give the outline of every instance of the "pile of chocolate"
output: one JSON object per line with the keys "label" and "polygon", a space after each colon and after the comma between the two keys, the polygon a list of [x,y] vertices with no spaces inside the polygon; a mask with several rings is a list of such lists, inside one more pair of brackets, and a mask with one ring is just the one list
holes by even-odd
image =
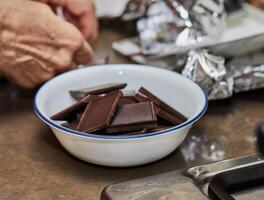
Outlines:
{"label": "pile of chocolate", "polygon": [[70,91],[70,95],[78,101],[75,104],[56,114],[51,117],[52,120],[63,121],[67,121],[67,123],[62,124],[62,126],[75,130],[87,133],[110,135],[122,135],[141,134],[155,132],[167,129],[185,122],[188,119],[183,115],[164,102],[145,88],[141,87],[137,93],[134,91],[121,91],[128,85],[124,83],[111,83],[109,84],[101,85],[78,91]]}

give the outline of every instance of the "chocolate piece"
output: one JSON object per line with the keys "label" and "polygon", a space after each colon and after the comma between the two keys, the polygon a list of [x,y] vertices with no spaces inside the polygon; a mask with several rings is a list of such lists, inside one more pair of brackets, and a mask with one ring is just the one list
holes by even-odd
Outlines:
{"label": "chocolate piece", "polygon": [[[155,114],[161,118],[165,121],[167,121],[166,125],[167,123],[168,125],[168,122],[173,125],[178,125],[182,123],[183,121],[179,119],[170,113],[156,105],[155,103],[154,106]],[[138,93],[135,96],[135,97],[138,101],[139,102],[145,102],[149,101],[149,99]],[[158,124],[162,124],[164,123],[159,123],[162,121],[158,118]]]}
{"label": "chocolate piece", "polygon": [[160,99],[153,94],[149,91],[143,87],[142,86],[139,90],[139,92],[146,96],[149,99],[155,104],[159,107],[175,116],[176,117],[180,120],[181,120],[181,124],[182,123],[188,119],[183,115],[177,111]]}
{"label": "chocolate piece", "polygon": [[70,91],[70,94],[74,99],[79,100],[82,98],[83,98],[88,95],[96,95],[105,93],[125,88],[128,85],[125,83],[108,83],[110,84],[105,84],[96,86],[83,89],[74,91]]}
{"label": "chocolate piece", "polygon": [[[111,133],[111,137],[112,136],[121,136],[134,135],[143,134],[145,133],[147,129],[139,129],[137,130],[127,131],[119,132]],[[98,131],[97,132],[93,132],[93,134],[97,133],[96,134],[104,135],[108,135],[108,136],[110,135],[106,130],[106,129]]]}
{"label": "chocolate piece", "polygon": [[76,100],[78,101],[86,96],[85,92],[81,91],[69,91],[70,95]]}
{"label": "chocolate piece", "polygon": [[106,133],[113,133],[120,132],[131,131],[148,128],[153,128],[157,126],[157,119],[155,114],[154,111],[153,103],[151,102],[144,102],[140,103],[123,105],[119,106],[113,119],[110,125],[106,130]]}
{"label": "chocolate piece", "polygon": [[94,98],[91,99],[85,110],[83,115],[82,116],[77,128],[78,131],[89,132],[93,132],[102,129],[106,127],[110,124],[112,117],[118,105],[120,99],[123,93],[119,90],[108,93],[104,96],[98,96]]}
{"label": "chocolate piece", "polygon": [[76,117],[77,122],[79,122],[84,112],[80,112],[82,113],[78,113],[77,112]]}
{"label": "chocolate piece", "polygon": [[89,102],[91,100],[91,96],[88,96],[77,102],[71,106],[52,116],[51,119],[53,120],[70,121],[74,120],[76,116],[76,114],[84,110],[86,106]]}
{"label": "chocolate piece", "polygon": [[149,99],[138,93],[135,95],[135,99],[139,102],[146,102],[151,101]]}
{"label": "chocolate piece", "polygon": [[[156,114],[157,115],[158,125],[159,126],[168,126],[172,127],[176,125],[175,124],[170,122],[167,120],[163,118]],[[154,109],[155,111],[155,108]]]}
{"label": "chocolate piece", "polygon": [[136,92],[133,90],[127,90],[123,91],[124,96],[121,98],[119,105],[122,105],[134,103],[138,103],[137,99],[135,98]]}
{"label": "chocolate piece", "polygon": [[177,117],[172,114],[161,108],[156,105],[154,105],[154,108],[156,115],[160,117],[173,124],[174,125],[178,125],[182,123],[183,123],[183,121]]}
{"label": "chocolate piece", "polygon": [[76,130],[77,126],[79,122],[77,121],[73,121],[69,123],[68,122],[61,125],[63,126],[70,129]]}
{"label": "chocolate piece", "polygon": [[171,126],[157,126],[159,127],[148,129],[145,131],[148,133],[153,133],[165,130],[173,127]]}
{"label": "chocolate piece", "polygon": [[146,133],[146,130],[148,129],[142,129],[140,130],[133,131],[129,132],[124,133],[126,134],[121,134],[126,136],[133,135],[137,135]]}
{"label": "chocolate piece", "polygon": [[136,97],[130,96],[125,96],[121,97],[119,104],[120,105],[131,104],[139,102],[134,98]]}

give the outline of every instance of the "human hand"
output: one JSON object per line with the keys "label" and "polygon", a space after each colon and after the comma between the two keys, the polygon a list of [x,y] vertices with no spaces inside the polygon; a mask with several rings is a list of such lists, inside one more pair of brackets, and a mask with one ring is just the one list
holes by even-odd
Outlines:
{"label": "human hand", "polygon": [[253,5],[262,9],[264,9],[264,0],[251,0],[251,2]]}
{"label": "human hand", "polygon": [[92,0],[37,0],[50,5],[55,11],[58,6],[62,6],[64,16],[68,21],[72,23],[82,32],[84,36],[89,42],[93,42],[97,37],[98,33],[98,24],[95,12],[95,8],[94,4]]}
{"label": "human hand", "polygon": [[1,0],[0,15],[0,26],[1,30],[0,35],[0,72],[10,80],[19,85],[26,88],[33,88],[51,78],[56,74],[67,70],[79,64],[87,64],[93,62],[93,53],[91,48],[82,35],[73,25],[61,19],[54,14],[48,6],[42,3],[32,1],[12,0]]}

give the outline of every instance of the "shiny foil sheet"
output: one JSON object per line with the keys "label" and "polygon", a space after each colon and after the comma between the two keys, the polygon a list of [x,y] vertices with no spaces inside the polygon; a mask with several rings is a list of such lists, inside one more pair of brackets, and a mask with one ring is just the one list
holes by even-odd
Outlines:
{"label": "shiny foil sheet", "polygon": [[149,0],[139,1],[135,0],[128,4],[128,8],[122,18],[129,19],[132,15],[136,18],[140,16],[140,18],[137,22],[137,29],[139,33],[140,40],[143,53],[147,55],[164,54],[174,54],[175,52],[184,50],[184,48],[191,48],[202,44],[206,45],[211,43],[217,39],[224,29],[226,12],[225,11],[223,0]]}
{"label": "shiny foil sheet", "polygon": [[230,97],[235,93],[263,88],[264,88],[264,64],[251,65],[249,64],[244,66],[235,62],[225,67],[225,60],[223,57],[215,56],[210,54],[205,50],[196,50],[190,52],[184,69],[183,68],[182,74],[186,77],[191,79],[199,84],[204,90],[207,93],[209,100],[224,99]]}
{"label": "shiny foil sheet", "polygon": [[158,0],[130,0],[127,4],[127,5],[121,17],[122,20],[125,21],[129,21],[138,19],[142,17],[146,14],[147,10],[151,4],[155,3]]}
{"label": "shiny foil sheet", "polygon": [[223,99],[232,96],[233,92],[234,79],[227,73],[225,65],[225,59],[221,57],[215,56],[210,54],[205,50],[190,51],[184,70],[183,69],[182,73],[185,77],[189,78],[198,83],[204,90],[208,94],[208,99],[212,100],[217,99]]}
{"label": "shiny foil sheet", "polygon": [[232,75],[234,79],[234,88],[233,88],[235,93],[246,91],[250,91],[251,90],[264,88],[264,63],[263,65],[251,66],[234,66],[236,65],[230,66],[230,72]]}

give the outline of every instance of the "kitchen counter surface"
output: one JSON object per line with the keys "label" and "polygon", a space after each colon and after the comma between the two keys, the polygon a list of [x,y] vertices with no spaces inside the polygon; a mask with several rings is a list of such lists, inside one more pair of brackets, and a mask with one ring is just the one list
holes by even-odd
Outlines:
{"label": "kitchen counter surface", "polygon": [[[264,90],[240,94],[235,96],[231,99],[223,101],[218,101],[210,103],[206,114],[193,128],[181,147],[170,155],[162,160],[151,164],[139,167],[118,169],[102,167],[83,162],[75,158],[65,151],[56,139],[49,128],[38,119],[33,110],[32,102],[34,94],[30,92],[19,89],[2,80],[0,84],[0,166],[0,200],[13,199],[41,199],[45,200],[50,199],[87,199],[92,200],[99,199],[100,193],[103,188],[110,184],[173,170],[223,159],[230,158],[253,153],[255,152],[255,136],[254,131],[256,124],[260,122],[264,114]],[[111,63],[128,63],[130,61],[113,52],[111,48],[111,42],[127,37],[125,33],[119,33],[105,28],[101,32],[99,39],[94,46],[97,58],[99,59],[109,55]]]}

